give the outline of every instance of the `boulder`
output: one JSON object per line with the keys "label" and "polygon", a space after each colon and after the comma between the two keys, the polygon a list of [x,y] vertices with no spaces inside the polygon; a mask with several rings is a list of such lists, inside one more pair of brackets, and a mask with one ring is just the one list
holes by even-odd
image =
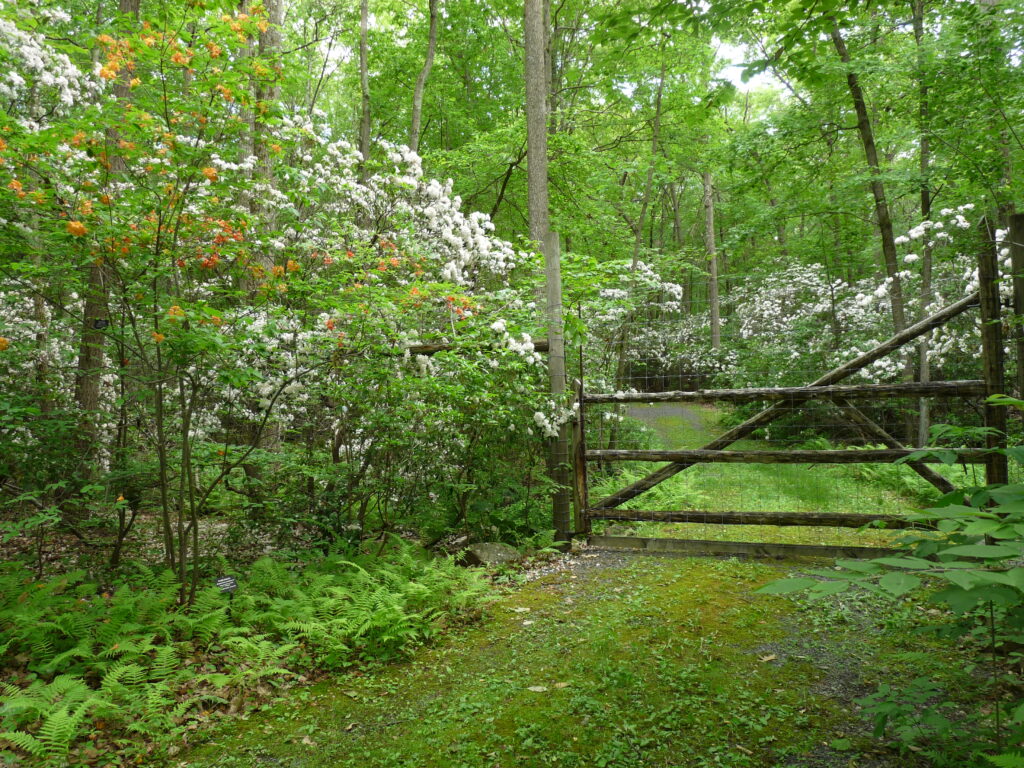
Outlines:
{"label": "boulder", "polygon": [[520,553],[512,546],[498,542],[481,542],[469,546],[461,554],[459,560],[462,564],[470,566],[491,566],[515,561],[520,558]]}

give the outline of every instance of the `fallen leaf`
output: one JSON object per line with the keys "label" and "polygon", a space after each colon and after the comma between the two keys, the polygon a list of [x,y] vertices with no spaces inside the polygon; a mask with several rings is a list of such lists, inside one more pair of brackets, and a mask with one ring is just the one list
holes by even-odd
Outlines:
{"label": "fallen leaf", "polygon": [[531,609],[527,607],[516,607],[511,609],[517,613],[521,613],[530,612]]}
{"label": "fallen leaf", "polygon": [[759,659],[762,663],[765,663],[773,661],[777,659],[777,656],[774,654],[768,654],[770,655],[760,656]]}
{"label": "fallen leaf", "polygon": [[535,622],[531,620],[524,620],[522,623],[523,626],[528,626],[534,624]]}
{"label": "fallen leaf", "polygon": [[354,699],[358,699],[359,696],[357,691],[353,690],[346,690],[342,692],[347,696]]}
{"label": "fallen leaf", "polygon": [[348,732],[353,730],[356,726],[356,723],[349,723],[344,729],[344,731]]}
{"label": "fallen leaf", "polygon": [[568,682],[559,682],[554,684],[554,688],[559,689],[563,689],[569,686],[571,684]]}
{"label": "fallen leaf", "polygon": [[315,742],[311,738],[311,737],[307,735],[302,738],[302,744],[310,746],[316,746]]}
{"label": "fallen leaf", "polygon": [[526,689],[532,692],[540,693],[547,692],[548,688],[545,686],[531,686]]}

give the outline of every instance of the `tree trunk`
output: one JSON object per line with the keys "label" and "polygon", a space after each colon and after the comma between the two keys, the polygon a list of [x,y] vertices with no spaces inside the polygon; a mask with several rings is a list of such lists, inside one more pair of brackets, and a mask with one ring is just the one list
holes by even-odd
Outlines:
{"label": "tree trunk", "polygon": [[[80,413],[79,443],[78,448],[86,473],[91,474],[100,444],[97,421],[101,397],[101,387],[109,296],[108,271],[102,256],[98,256],[87,268],[84,296],[83,322],[79,345],[75,391],[76,403]],[[107,155],[110,159],[109,173],[113,175],[124,173],[125,162],[116,150],[120,133],[112,129],[107,132]],[[140,0],[119,0],[118,13],[122,16],[129,16],[137,22],[139,17]],[[128,72],[122,72],[114,86],[114,95],[119,102],[129,95]]]}
{"label": "tree trunk", "polygon": [[890,295],[895,333],[900,333],[906,326],[905,310],[893,228],[872,127],[865,98],[857,73],[853,70],[850,55],[837,23],[833,22],[831,36],[837,53],[847,69],[847,83],[857,118],[857,127],[871,175],[870,187],[874,198],[877,221],[881,236],[883,257],[887,276],[890,280]]}
{"label": "tree trunk", "polygon": [[[529,222],[531,239],[542,244],[545,258],[546,294],[549,346],[548,363],[550,391],[556,408],[564,407],[565,377],[564,343],[562,336],[562,315],[559,244],[557,234],[549,232],[547,133],[547,99],[549,68],[545,59],[548,40],[545,0],[526,0],[524,5],[525,83],[526,96]],[[570,495],[568,485],[568,424],[563,424],[549,446],[548,468],[551,479],[556,487],[552,499],[552,515],[557,541],[567,541],[571,535],[569,515]]]}
{"label": "tree trunk", "polygon": [[721,329],[719,291],[719,282],[714,217],[714,191],[712,174],[709,170],[705,170],[702,175],[703,191],[703,202],[705,218],[705,226],[704,237],[709,266],[708,294],[710,314],[711,342],[712,348],[718,350],[721,345]]}
{"label": "tree trunk", "polygon": [[655,167],[659,145],[662,97],[666,71],[666,64],[664,50],[668,36],[664,36],[659,47],[659,53],[661,60],[659,79],[655,97],[655,110],[652,127],[651,157],[648,167],[642,199],[641,210],[636,224],[632,260],[632,267],[636,268],[638,262],[643,240],[643,234],[649,207]]}
{"label": "tree trunk", "polygon": [[427,51],[423,66],[418,76],[414,87],[411,122],[409,137],[409,146],[414,152],[418,152],[420,137],[422,106],[425,87],[432,68],[436,49],[438,16],[438,0],[429,0],[429,27]]}
{"label": "tree trunk", "polygon": [[[924,43],[924,0],[912,0],[913,28],[917,52],[919,108],[919,172],[921,177],[920,194],[921,221],[931,220],[930,163],[930,116],[929,87],[925,70],[925,59],[922,47]],[[922,276],[919,319],[926,316],[931,297],[932,285],[932,249],[927,243],[927,237],[922,254]],[[928,443],[930,431],[930,398],[922,397],[919,401],[916,445],[920,448]],[[919,343],[919,379],[923,384],[930,381],[929,339],[926,334]]]}
{"label": "tree trunk", "polygon": [[365,181],[368,173],[367,165],[370,154],[370,134],[371,128],[370,97],[368,67],[368,0],[361,0],[360,16],[359,62],[361,101],[359,137],[359,149],[362,160],[360,171],[361,178]]}

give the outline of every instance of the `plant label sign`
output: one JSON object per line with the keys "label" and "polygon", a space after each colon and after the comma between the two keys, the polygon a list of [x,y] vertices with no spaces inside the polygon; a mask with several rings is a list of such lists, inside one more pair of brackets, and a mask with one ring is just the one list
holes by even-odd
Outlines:
{"label": "plant label sign", "polygon": [[222,592],[232,593],[238,588],[238,583],[234,577],[226,576],[217,578],[216,585]]}

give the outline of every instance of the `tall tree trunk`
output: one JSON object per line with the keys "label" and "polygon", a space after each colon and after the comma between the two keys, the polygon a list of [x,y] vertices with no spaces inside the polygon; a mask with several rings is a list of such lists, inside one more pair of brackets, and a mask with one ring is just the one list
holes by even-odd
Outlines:
{"label": "tall tree trunk", "polygon": [[438,0],[429,0],[429,25],[427,50],[423,66],[418,76],[414,87],[411,123],[409,137],[409,146],[414,152],[418,152],[420,137],[422,106],[425,88],[428,79],[432,68],[436,49],[438,17]]}
{"label": "tall tree trunk", "polygon": [[[561,297],[560,252],[557,234],[549,231],[547,132],[547,107],[549,67],[545,57],[548,44],[547,10],[545,0],[526,0],[524,5],[525,83],[526,99],[529,221],[531,238],[542,245],[545,258],[546,288],[546,304],[549,344],[548,362],[550,391],[556,408],[564,408],[565,368]],[[568,424],[563,424],[550,444],[547,469],[556,488],[552,498],[552,516],[557,540],[566,541],[571,535],[569,512],[570,496],[568,466]]]}
{"label": "tall tree trunk", "polygon": [[702,175],[704,216],[705,222],[704,237],[709,267],[708,294],[711,332],[711,345],[713,349],[719,349],[721,345],[721,330],[718,265],[715,231],[714,214],[714,189],[712,173],[706,169]]}
{"label": "tall tree trunk", "polygon": [[662,101],[666,70],[666,63],[664,52],[667,36],[663,36],[659,51],[661,62],[658,84],[655,96],[655,110],[652,125],[651,156],[648,166],[643,193],[640,213],[636,224],[631,267],[635,268],[639,260],[643,239],[643,235],[650,203],[655,168],[659,147]]}
{"label": "tall tree trunk", "polygon": [[[108,271],[103,256],[98,256],[87,268],[84,295],[83,321],[80,339],[75,388],[75,396],[80,415],[78,451],[87,474],[91,474],[100,445],[97,421],[101,398],[101,387],[109,298]],[[106,141],[110,175],[122,174],[126,166],[117,149],[120,134],[115,129],[107,130]],[[140,0],[119,0],[118,13],[137,22],[139,18]],[[120,74],[113,88],[116,100],[121,101],[127,98],[130,90],[128,82],[129,73],[125,71]]]}
{"label": "tall tree trunk", "polygon": [[371,112],[368,67],[368,0],[361,0],[360,9],[359,66],[361,100],[359,138],[359,149],[362,160],[360,170],[361,179],[366,180],[368,172],[367,165],[370,153]]}
{"label": "tall tree trunk", "polygon": [[[920,205],[922,222],[931,219],[930,158],[930,115],[929,86],[925,69],[924,42],[924,0],[911,0],[913,29],[917,51],[917,67],[919,106],[919,172],[921,177],[920,190]],[[922,276],[919,319],[923,319],[927,314],[932,292],[932,250],[926,237],[922,254]],[[930,429],[930,399],[921,397],[919,401],[916,445],[920,447],[928,444]],[[918,377],[921,382],[930,382],[929,336],[925,334],[919,344],[919,364]]]}
{"label": "tall tree trunk", "polygon": [[890,281],[890,296],[894,328],[897,333],[906,328],[905,308],[900,278],[895,238],[872,126],[864,94],[858,75],[853,69],[850,55],[837,23],[833,22],[831,37],[838,55],[846,67],[848,87],[857,118],[857,127],[871,175],[870,187],[874,198],[877,221],[880,233],[885,270]]}

